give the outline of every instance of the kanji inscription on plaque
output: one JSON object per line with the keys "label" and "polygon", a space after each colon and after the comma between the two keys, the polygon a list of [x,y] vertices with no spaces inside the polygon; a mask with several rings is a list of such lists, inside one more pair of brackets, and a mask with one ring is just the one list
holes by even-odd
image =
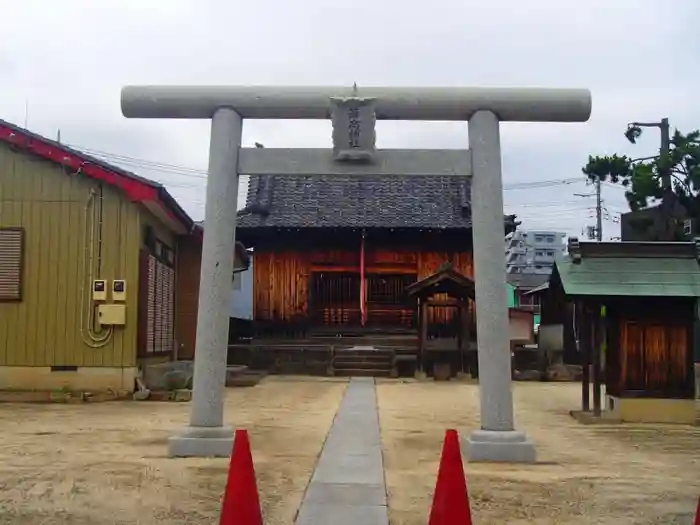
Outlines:
{"label": "kanji inscription on plaque", "polygon": [[376,118],[374,106],[374,99],[354,97],[336,98],[331,99],[333,107],[331,116],[333,127],[333,154],[335,160],[367,161],[372,159],[376,150]]}

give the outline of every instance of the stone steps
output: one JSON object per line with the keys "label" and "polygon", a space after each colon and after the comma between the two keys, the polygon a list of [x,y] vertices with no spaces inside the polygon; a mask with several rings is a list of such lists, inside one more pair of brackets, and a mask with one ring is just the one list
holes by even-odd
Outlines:
{"label": "stone steps", "polygon": [[360,361],[346,360],[348,361],[336,362],[333,364],[334,370],[376,370],[390,372],[394,365],[390,362],[372,362]]}
{"label": "stone steps", "polygon": [[333,372],[335,376],[382,377],[390,377],[392,373],[394,356],[394,352],[390,350],[384,350],[371,347],[363,347],[357,346],[336,351],[333,360]]}
{"label": "stone steps", "polygon": [[334,354],[336,358],[350,356],[362,356],[366,357],[389,358],[389,359],[393,358],[394,352],[393,350],[383,349],[377,349],[370,347],[352,347],[350,348],[346,348],[336,349],[335,354]]}
{"label": "stone steps", "polygon": [[391,370],[375,369],[334,369],[334,376],[339,377],[391,377]]}
{"label": "stone steps", "polygon": [[343,362],[352,361],[356,362],[379,363],[390,363],[394,360],[394,355],[390,353],[381,355],[369,355],[359,354],[350,353],[346,354],[334,354],[334,362]]}

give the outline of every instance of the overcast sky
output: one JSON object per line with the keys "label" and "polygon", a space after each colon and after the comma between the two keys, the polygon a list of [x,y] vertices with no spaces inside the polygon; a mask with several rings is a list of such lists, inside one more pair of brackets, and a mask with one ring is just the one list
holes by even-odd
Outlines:
{"label": "overcast sky", "polygon": [[[3,29],[0,41],[0,118],[55,139],[60,128],[62,142],[95,152],[142,175],[163,182],[195,219],[203,219],[209,128],[207,121],[126,120],[120,113],[120,88],[126,84],[340,85],[437,86],[530,86],[591,88],[593,95],[593,116],[587,124],[503,124],[505,210],[520,215],[525,228],[558,229],[574,235],[592,223],[594,199],[574,196],[588,191],[580,171],[589,154],[621,152],[638,157],[653,154],[658,145],[658,131],[648,129],[637,146],[628,145],[622,134],[630,120],[656,120],[668,116],[673,126],[686,130],[700,126],[700,107],[697,103],[700,57],[697,23],[700,3],[689,0],[653,0],[488,0],[435,0],[420,3],[395,0],[356,0],[352,2],[260,0],[245,3],[219,0],[36,0],[22,2],[0,0]],[[459,148],[467,144],[466,123],[378,123],[379,147]],[[330,123],[319,121],[252,121],[245,124],[244,146],[259,141],[270,147],[329,147]],[[609,219],[604,225],[606,239],[620,234],[613,217],[627,209],[622,189],[605,185],[604,197]],[[563,180],[581,176],[581,182],[522,189],[522,183]]]}

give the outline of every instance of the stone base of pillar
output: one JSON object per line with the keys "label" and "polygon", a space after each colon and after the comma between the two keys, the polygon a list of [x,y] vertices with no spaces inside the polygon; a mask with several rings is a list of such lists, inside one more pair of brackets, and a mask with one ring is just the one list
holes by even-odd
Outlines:
{"label": "stone base of pillar", "polygon": [[517,431],[497,431],[477,430],[472,433],[466,441],[469,461],[521,463],[536,463],[536,450],[533,442],[527,439],[525,433]]}
{"label": "stone base of pillar", "polygon": [[233,447],[233,429],[230,427],[186,427],[168,439],[168,453],[170,457],[230,457]]}

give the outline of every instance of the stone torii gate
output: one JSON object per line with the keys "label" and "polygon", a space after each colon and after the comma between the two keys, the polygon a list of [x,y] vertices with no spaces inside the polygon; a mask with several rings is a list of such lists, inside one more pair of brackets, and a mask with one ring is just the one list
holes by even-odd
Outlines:
{"label": "stone torii gate", "polygon": [[[121,104],[125,118],[212,119],[194,372],[194,389],[189,426],[168,440],[170,456],[228,456],[232,450],[233,430],[223,422],[228,326],[228,305],[233,265],[239,175],[431,175],[472,176],[472,210],[481,426],[467,438],[470,459],[489,461],[535,462],[535,445],[514,427],[511,368],[505,276],[503,205],[499,121],[586,122],[591,114],[591,96],[589,90],[522,88],[425,88],[229,87],[132,86],[123,88]],[[468,121],[469,150],[375,150],[375,120]],[[243,119],[329,119],[333,120],[333,149],[292,149],[240,148]]]}

